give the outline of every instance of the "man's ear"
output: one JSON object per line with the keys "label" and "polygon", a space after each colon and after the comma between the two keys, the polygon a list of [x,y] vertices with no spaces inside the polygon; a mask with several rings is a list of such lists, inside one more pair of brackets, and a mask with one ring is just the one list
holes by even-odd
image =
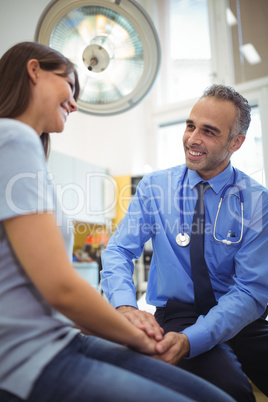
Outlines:
{"label": "man's ear", "polygon": [[237,134],[239,135],[235,135],[231,140],[229,148],[229,152],[232,153],[236,151],[241,147],[244,142],[246,138],[245,134]]}
{"label": "man's ear", "polygon": [[35,84],[36,84],[39,76],[40,69],[40,65],[37,59],[32,59],[28,61],[27,66],[27,70],[32,83]]}

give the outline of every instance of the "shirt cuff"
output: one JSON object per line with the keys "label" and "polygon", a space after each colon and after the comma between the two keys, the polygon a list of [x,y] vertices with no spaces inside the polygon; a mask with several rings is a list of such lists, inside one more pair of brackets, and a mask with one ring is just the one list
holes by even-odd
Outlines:
{"label": "shirt cuff", "polygon": [[135,295],[131,292],[123,291],[119,291],[112,295],[110,302],[112,305],[112,306],[116,308],[120,306],[130,306],[134,307],[138,309],[138,307]]}
{"label": "shirt cuff", "polygon": [[188,358],[191,358],[199,355],[209,350],[213,347],[210,335],[207,330],[202,324],[200,321],[201,321],[203,317],[199,317],[196,324],[194,324],[191,326],[182,331],[182,333],[186,335],[189,341],[190,345],[190,352]]}

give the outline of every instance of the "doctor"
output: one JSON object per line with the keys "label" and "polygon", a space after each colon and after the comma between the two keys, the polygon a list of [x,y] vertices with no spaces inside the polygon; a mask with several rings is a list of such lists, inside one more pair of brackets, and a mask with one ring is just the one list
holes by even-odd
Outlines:
{"label": "doctor", "polygon": [[[214,85],[207,89],[193,108],[187,121],[183,141],[187,164],[146,175],[138,185],[136,194],[130,205],[127,213],[102,255],[103,269],[101,273],[102,287],[111,304],[131,322],[157,340],[162,340],[162,360],[180,366],[210,381],[226,391],[238,401],[253,401],[254,397],[248,379],[249,377],[267,396],[268,322],[262,318],[268,301],[268,277],[267,272],[268,250],[268,191],[244,173],[231,167],[230,156],[242,146],[250,123],[250,107],[246,99],[231,88],[221,85]],[[204,256],[213,297],[215,302],[211,304],[206,312],[202,313],[196,308],[194,288],[200,288],[199,279],[193,280],[192,270],[193,260],[191,249],[195,229],[193,219],[197,195],[196,185],[201,181],[208,183],[209,187],[204,194],[205,213],[204,240]],[[140,258],[145,242],[152,238],[153,254],[147,289],[147,302],[157,307],[154,315],[138,310],[132,276],[134,268],[133,259]]]}

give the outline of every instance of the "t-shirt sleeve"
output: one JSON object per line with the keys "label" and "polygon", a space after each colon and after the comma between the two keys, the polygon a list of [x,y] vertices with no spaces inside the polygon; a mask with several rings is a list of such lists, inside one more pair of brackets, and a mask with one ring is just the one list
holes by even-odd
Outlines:
{"label": "t-shirt sleeve", "polygon": [[14,124],[4,132],[0,144],[0,220],[22,215],[54,210],[53,193],[53,185],[47,170],[45,157],[42,145],[39,136],[29,127],[22,124],[18,126]]}

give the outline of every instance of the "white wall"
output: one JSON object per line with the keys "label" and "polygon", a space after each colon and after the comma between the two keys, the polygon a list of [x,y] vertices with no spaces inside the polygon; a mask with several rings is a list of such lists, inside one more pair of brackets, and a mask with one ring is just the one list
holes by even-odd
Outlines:
{"label": "white wall", "polygon": [[33,41],[36,24],[43,10],[49,2],[48,0],[0,0],[0,54],[1,55],[10,47],[20,41]]}
{"label": "white wall", "polygon": [[145,161],[145,148],[144,105],[140,104],[133,109],[129,111],[119,115],[108,117],[93,116],[82,112],[77,112],[69,116],[68,121],[62,134],[51,134],[53,149],[76,157],[90,162],[103,167],[107,167],[112,175],[116,176],[130,174],[138,174],[143,172]]}
{"label": "white wall", "polygon": [[[111,117],[99,117],[80,112],[70,115],[63,134],[52,134],[52,149],[74,156],[109,169],[111,174],[116,176],[129,174],[134,175],[144,173],[144,165],[151,162],[146,159],[147,149],[150,145],[146,138],[150,138],[150,130],[152,130],[150,122],[151,114],[151,99],[153,99],[153,90],[144,101],[130,111]],[[0,55],[17,42],[33,40],[36,27],[39,17],[49,1],[45,0],[0,0]],[[151,6],[151,0],[141,2],[143,6]]]}

